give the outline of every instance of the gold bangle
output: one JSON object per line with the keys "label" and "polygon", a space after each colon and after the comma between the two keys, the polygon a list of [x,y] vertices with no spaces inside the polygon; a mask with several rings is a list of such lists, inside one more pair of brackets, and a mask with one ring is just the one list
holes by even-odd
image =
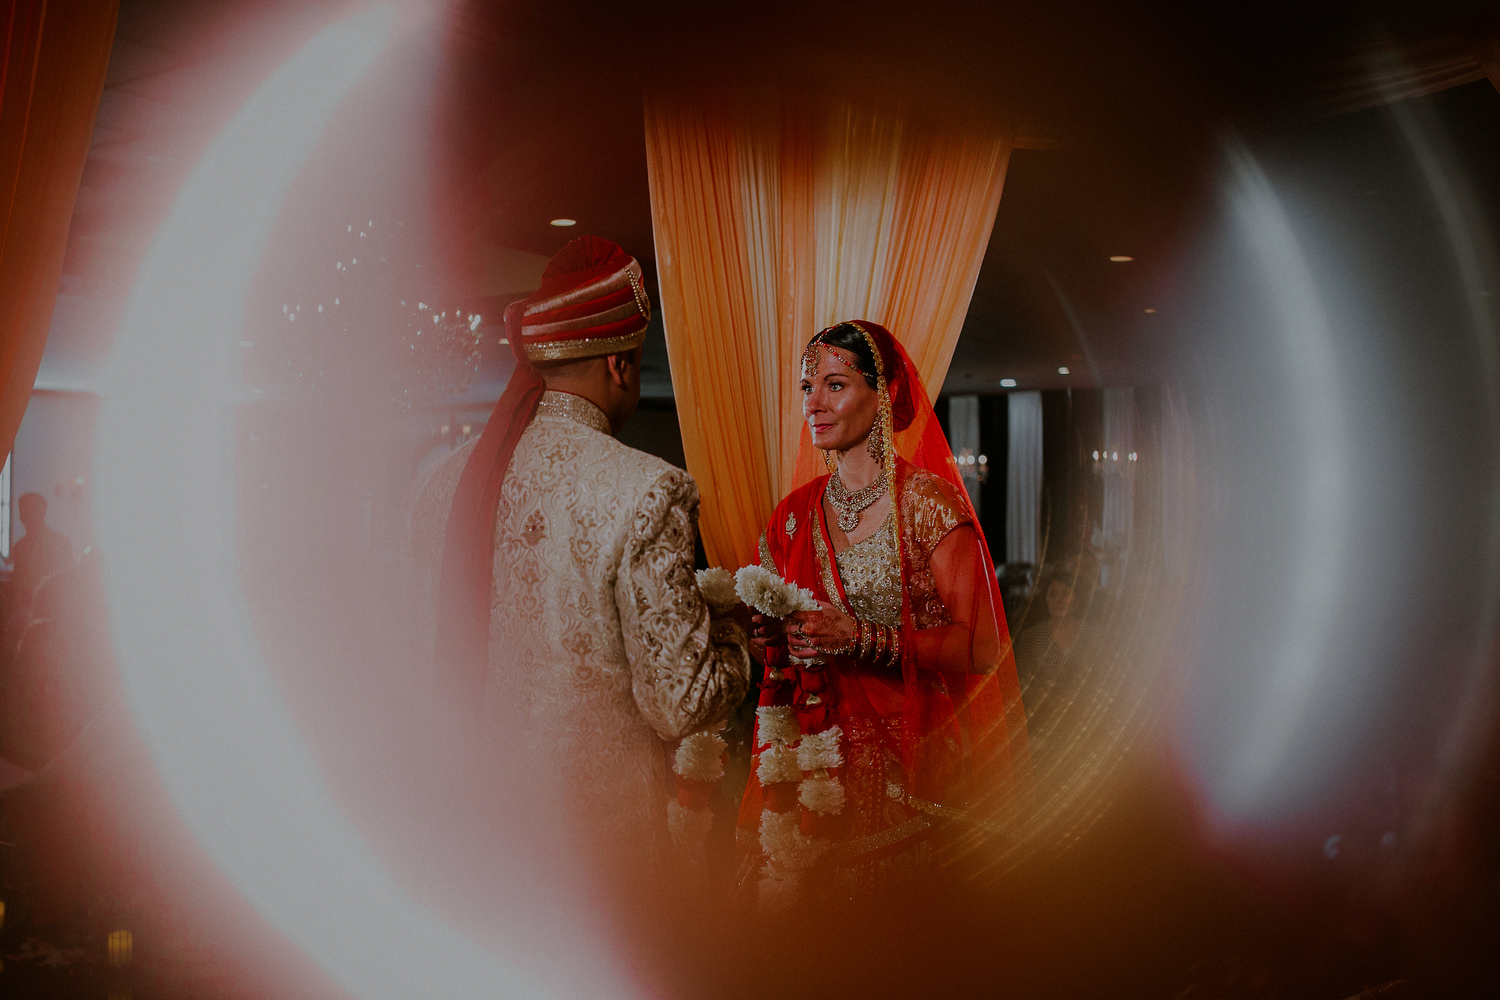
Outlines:
{"label": "gold bangle", "polygon": [[818,647],[821,652],[831,655],[850,655],[855,653],[858,648],[860,621],[854,618],[856,628],[849,638],[838,646],[831,648]]}

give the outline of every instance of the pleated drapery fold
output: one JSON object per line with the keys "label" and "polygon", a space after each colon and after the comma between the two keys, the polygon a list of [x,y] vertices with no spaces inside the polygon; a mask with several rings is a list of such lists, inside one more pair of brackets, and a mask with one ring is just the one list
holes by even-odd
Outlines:
{"label": "pleated drapery fold", "polygon": [[1500,28],[1481,33],[1477,33],[1469,38],[1469,47],[1475,58],[1496,90],[1500,92]]}
{"label": "pleated drapery fold", "polygon": [[866,318],[888,327],[902,340],[931,393],[939,392],[964,320],[998,206],[1014,136],[1013,124],[921,122],[900,108],[775,95],[766,97],[653,96],[646,101],[645,122],[654,229],[666,337],[687,462],[703,497],[700,527],[709,561],[731,568],[756,561],[758,536],[779,499],[821,471],[807,459],[796,366],[806,342],[817,330],[845,319]]}
{"label": "pleated drapery fold", "polygon": [[1445,23],[1402,36],[1380,35],[1340,49],[1328,51],[1301,66],[1288,82],[1290,108],[1313,120],[1349,114],[1439,92],[1485,79],[1500,90],[1500,25],[1493,19],[1483,24],[1471,24],[1462,30]]}
{"label": "pleated drapery fold", "polygon": [[9,452],[32,393],[54,309],[74,206],[90,144],[114,37],[119,0],[0,0],[0,169],[0,388],[0,456]]}

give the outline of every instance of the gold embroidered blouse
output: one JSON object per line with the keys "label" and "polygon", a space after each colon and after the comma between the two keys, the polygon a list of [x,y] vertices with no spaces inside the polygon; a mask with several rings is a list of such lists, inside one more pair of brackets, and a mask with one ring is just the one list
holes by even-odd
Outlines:
{"label": "gold embroidered blouse", "polygon": [[896,627],[901,624],[901,591],[900,570],[895,540],[894,517],[889,514],[880,527],[871,535],[857,543],[852,543],[834,557],[848,602],[856,618]]}
{"label": "gold embroidered blouse", "polygon": [[[912,573],[908,582],[914,621],[918,628],[938,627],[952,622],[937,590],[929,562],[935,548],[952,530],[971,519],[950,483],[923,470],[913,470],[903,480],[900,501],[903,526],[902,539]],[[840,551],[834,559],[852,613],[858,618],[898,627],[901,621],[901,570],[895,540],[894,518],[889,516],[874,534]]]}

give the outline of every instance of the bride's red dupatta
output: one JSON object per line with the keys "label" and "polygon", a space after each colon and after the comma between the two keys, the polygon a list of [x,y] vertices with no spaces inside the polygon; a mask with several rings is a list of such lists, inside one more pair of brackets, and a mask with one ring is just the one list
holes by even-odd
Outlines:
{"label": "bride's red dupatta", "polygon": [[[881,353],[896,457],[890,461],[901,563],[902,602],[900,671],[872,672],[846,657],[833,657],[823,670],[804,671],[787,662],[784,646],[767,649],[767,676],[785,672],[787,681],[763,683],[760,704],[795,707],[804,735],[839,725],[844,732],[897,733],[888,749],[900,760],[913,806],[962,811],[978,819],[992,814],[1030,772],[1030,757],[1016,668],[993,565],[985,538],[928,395],[901,343],[877,323],[856,323]],[[777,507],[765,532],[766,553],[782,577],[813,592],[817,599],[850,614],[823,512],[823,499],[829,476],[824,474],[793,491]],[[909,511],[898,501],[910,477],[920,469],[942,479],[963,521],[943,563],[929,563],[907,543]],[[738,822],[742,831],[753,836],[764,808],[781,813],[797,806],[792,789],[761,786],[753,770]],[[914,574],[931,572],[954,625],[919,629],[909,595]],[[838,818],[804,812],[802,827],[807,834],[840,840],[845,830]],[[799,468],[809,467],[818,455],[804,429]]]}

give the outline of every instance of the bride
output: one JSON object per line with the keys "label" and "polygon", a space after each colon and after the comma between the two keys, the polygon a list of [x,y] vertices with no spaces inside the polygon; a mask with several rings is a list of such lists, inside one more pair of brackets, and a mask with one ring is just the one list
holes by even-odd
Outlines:
{"label": "bride", "polygon": [[760,541],[761,566],[814,593],[820,608],[779,620],[756,616],[756,644],[764,651],[765,667],[754,739],[755,759],[739,819],[740,839],[752,848],[762,906],[774,908],[808,890],[823,898],[861,896],[893,888],[930,865],[961,821],[997,806],[1015,777],[1029,770],[1024,714],[991,557],[926,392],[903,348],[886,329],[868,321],[847,321],[821,331],[808,343],[799,371],[805,420],[830,472],[791,493],[778,505]]}

